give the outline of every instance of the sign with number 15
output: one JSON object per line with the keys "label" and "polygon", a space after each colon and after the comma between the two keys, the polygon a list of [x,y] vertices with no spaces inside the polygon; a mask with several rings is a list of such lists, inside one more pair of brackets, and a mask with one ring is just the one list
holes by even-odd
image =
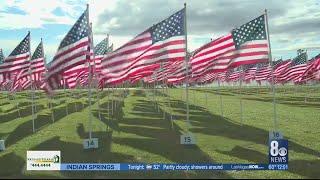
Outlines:
{"label": "sign with number 15", "polygon": [[192,144],[196,144],[194,136],[191,134],[183,134],[185,135],[181,135],[180,138],[180,144],[187,144],[191,145]]}

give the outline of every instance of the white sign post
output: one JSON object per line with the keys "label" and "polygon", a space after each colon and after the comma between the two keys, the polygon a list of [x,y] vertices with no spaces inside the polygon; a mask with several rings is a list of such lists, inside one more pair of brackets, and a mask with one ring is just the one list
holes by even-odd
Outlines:
{"label": "white sign post", "polygon": [[98,138],[93,138],[89,139],[85,139],[83,142],[83,145],[84,149],[94,149],[98,148]]}
{"label": "white sign post", "polygon": [[5,140],[0,140],[0,151],[4,151],[5,149]]}

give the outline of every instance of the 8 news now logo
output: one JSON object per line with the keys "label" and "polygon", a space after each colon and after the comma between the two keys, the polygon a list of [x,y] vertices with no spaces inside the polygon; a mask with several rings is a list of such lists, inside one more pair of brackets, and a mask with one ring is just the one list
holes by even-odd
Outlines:
{"label": "8 news now logo", "polygon": [[271,140],[269,144],[269,164],[287,164],[288,162],[288,140],[280,139],[276,140]]}

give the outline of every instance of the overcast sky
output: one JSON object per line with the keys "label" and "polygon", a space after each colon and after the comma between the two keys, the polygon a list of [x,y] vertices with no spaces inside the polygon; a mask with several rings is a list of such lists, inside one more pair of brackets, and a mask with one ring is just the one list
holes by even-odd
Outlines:
{"label": "overcast sky", "polygon": [[[47,63],[51,60],[58,47],[60,42],[70,28],[86,7],[87,2],[90,6],[90,20],[93,24],[94,42],[97,43],[110,33],[110,41],[116,48],[125,43],[138,34],[182,8],[184,1],[180,0],[86,0],[79,1],[63,0],[52,0],[48,1],[40,0],[10,0],[6,1],[2,0],[0,3],[0,48],[3,48],[6,57],[22,39],[26,35],[27,31],[31,31],[32,50],[35,49],[41,38],[43,38],[44,42],[45,53],[47,57]],[[319,0],[282,0],[284,1],[273,0],[187,0],[187,18],[188,46],[190,50],[193,50],[210,41],[210,40],[226,34],[233,28],[237,27],[264,13],[264,9],[268,9],[270,38],[271,40],[272,54],[274,58],[293,58],[296,54],[296,50],[300,48],[311,48],[307,51],[310,58],[320,53],[320,32],[320,21]]]}

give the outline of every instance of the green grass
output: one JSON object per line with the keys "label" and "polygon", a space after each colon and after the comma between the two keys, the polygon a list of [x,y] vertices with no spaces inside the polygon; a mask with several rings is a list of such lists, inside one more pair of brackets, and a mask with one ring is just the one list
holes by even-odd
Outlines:
{"label": "green grass", "polygon": [[[186,171],[158,172],[77,172],[26,171],[26,150],[60,150],[62,155],[62,162],[68,162],[115,163],[119,162],[166,163],[268,163],[267,150],[268,132],[274,128],[273,117],[272,94],[269,88],[244,87],[241,91],[235,87],[223,87],[220,92],[217,88],[190,88],[189,93],[191,132],[195,135],[197,143],[194,147],[180,145],[180,135],[187,131],[184,89],[158,89],[158,91],[136,89],[125,92],[123,90],[105,91],[99,94],[101,114],[101,120],[99,119],[97,93],[93,94],[94,100],[92,110],[92,122],[93,137],[99,137],[99,149],[89,151],[83,150],[82,140],[88,138],[89,124],[87,92],[83,90],[73,91],[59,91],[55,100],[48,100],[42,92],[36,92],[37,117],[35,121],[36,133],[32,133],[31,101],[29,92],[18,93],[15,100],[2,92],[0,96],[0,139],[6,139],[7,150],[0,152],[0,177],[14,178],[18,177],[31,178],[50,178],[54,177],[61,178],[107,178],[111,177],[118,178],[252,178],[320,178],[319,170],[320,166],[320,87],[277,87],[276,99],[277,105],[278,128],[289,141],[289,171]],[[223,107],[223,118],[221,115],[219,91],[222,95]],[[240,117],[240,97],[243,105],[243,122]],[[53,104],[53,111],[48,108],[49,101]],[[19,107],[21,118],[18,113],[17,106]],[[53,112],[54,123],[51,117]]]}

